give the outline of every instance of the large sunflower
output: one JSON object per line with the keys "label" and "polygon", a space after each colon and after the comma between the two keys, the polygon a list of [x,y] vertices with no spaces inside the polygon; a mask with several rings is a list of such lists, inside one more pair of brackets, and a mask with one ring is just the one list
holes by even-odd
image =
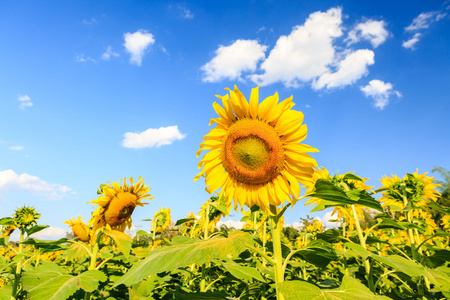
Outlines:
{"label": "large sunflower", "polygon": [[440,194],[435,188],[441,185],[434,183],[434,177],[425,176],[428,173],[418,174],[418,170],[412,174],[408,174],[402,179],[394,174],[392,177],[383,176],[380,180],[383,185],[382,189],[383,197],[379,199],[383,202],[383,206],[387,206],[404,209],[405,205],[402,196],[407,198],[415,207],[421,207],[430,201],[436,201]]}
{"label": "large sunflower", "polygon": [[130,176],[130,184],[128,185],[125,177],[122,185],[111,181],[109,185],[103,185],[101,189],[101,193],[100,197],[87,203],[93,203],[98,205],[98,208],[93,212],[92,217],[88,224],[93,226],[94,233],[98,229],[106,225],[108,229],[118,230],[123,232],[126,228],[131,228],[132,221],[131,216],[136,206],[142,206],[149,203],[142,203],[141,199],[153,199],[149,193],[150,187],[144,185],[144,180],[139,177],[139,181],[135,184],[133,184],[133,178]]}
{"label": "large sunflower", "polygon": [[216,127],[210,130],[201,144],[197,156],[204,150],[210,150],[197,165],[203,170],[193,179],[196,180],[203,175],[206,182],[206,190],[211,193],[221,188],[221,193],[225,198],[228,206],[234,198],[235,210],[238,204],[250,207],[257,204],[263,211],[269,212],[269,205],[278,206],[287,200],[293,204],[299,196],[300,192],[299,182],[303,184],[311,179],[316,161],[305,152],[315,152],[319,150],[300,143],[307,136],[307,126],[302,124],[304,113],[290,109],[295,105],[292,101],[292,96],[279,103],[278,93],[268,97],[259,105],[259,88],[252,89],[249,103],[235,85],[234,91],[229,90],[229,95],[217,96],[222,102],[222,107],[215,101],[213,106],[219,117],[211,120],[210,125],[216,123]]}
{"label": "large sunflower", "polygon": [[156,210],[154,217],[152,221],[152,225],[151,227],[152,231],[158,232],[162,232],[166,229],[167,229],[170,224],[171,220],[170,209],[165,209],[164,207],[157,211]]}
{"label": "large sunflower", "polygon": [[73,218],[62,223],[69,225],[71,228],[74,235],[80,240],[84,242],[89,242],[90,238],[90,231],[88,226],[84,223],[82,218],[79,215],[77,219]]}

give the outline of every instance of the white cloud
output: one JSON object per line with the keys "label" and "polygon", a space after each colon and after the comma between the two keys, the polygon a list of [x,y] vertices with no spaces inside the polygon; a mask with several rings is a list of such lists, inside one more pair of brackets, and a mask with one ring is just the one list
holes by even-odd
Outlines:
{"label": "white cloud", "polygon": [[194,18],[194,14],[188,9],[184,6],[180,5],[177,5],[177,8],[181,11],[183,18],[188,19],[192,19]]}
{"label": "white cloud", "polygon": [[401,93],[393,89],[393,85],[390,83],[386,83],[380,80],[371,80],[368,85],[359,87],[366,97],[370,97],[374,99],[374,106],[382,110],[389,102],[389,98],[391,95],[395,95],[398,97],[402,97]]}
{"label": "white cloud", "polygon": [[26,191],[31,193],[40,195],[45,196],[52,200],[57,200],[69,195],[70,194],[75,194],[72,189],[66,186],[58,184],[51,184],[44,181],[35,176],[30,175],[25,173],[18,175],[13,170],[9,169],[10,170],[0,171],[0,196],[3,192],[16,191]]}
{"label": "white cloud", "polygon": [[241,75],[244,71],[252,72],[256,71],[257,63],[261,60],[265,58],[265,52],[268,46],[261,45],[255,40],[238,40],[229,46],[219,46],[215,53],[216,55],[213,59],[200,68],[204,73],[203,81],[208,82],[217,82],[224,79],[235,80],[242,80]]}
{"label": "white cloud", "polygon": [[25,148],[22,146],[12,146],[8,148],[11,150],[18,151],[20,150],[22,150]]}
{"label": "white cloud", "polygon": [[328,71],[322,75],[316,80],[313,82],[312,87],[315,89],[321,89],[326,87],[327,89],[339,87],[343,87],[350,84],[354,83],[362,77],[368,74],[367,66],[374,64],[374,55],[373,51],[366,49],[361,49],[363,50],[358,50],[349,54],[343,59],[338,62],[337,71],[333,73]]}
{"label": "white cloud", "polygon": [[240,221],[234,221],[230,219],[226,221],[222,221],[222,220],[218,222],[216,228],[220,228],[221,225],[225,225],[229,228],[242,229],[245,223]]}
{"label": "white cloud", "polygon": [[104,60],[108,60],[112,57],[119,57],[120,55],[116,52],[112,51],[112,50],[111,46],[108,46],[105,52],[102,54],[101,58]]}
{"label": "white cloud", "polygon": [[430,24],[441,19],[442,17],[443,16],[439,14],[439,11],[432,11],[430,12],[422,13],[417,16],[408,27],[405,28],[406,31],[415,31],[428,28]]}
{"label": "white cloud", "polygon": [[148,129],[140,133],[128,132],[124,134],[124,139],[122,142],[123,147],[136,149],[145,148],[159,147],[165,145],[169,145],[176,140],[180,140],[186,137],[186,135],[179,132],[178,126],[169,126],[167,127],[161,127],[157,129]]}
{"label": "white cloud", "polygon": [[311,14],[303,25],[294,27],[289,36],[281,36],[277,41],[275,46],[271,51],[267,59],[260,65],[264,73],[252,75],[251,78],[254,82],[260,85],[267,85],[281,81],[286,87],[296,87],[300,86],[300,82],[309,81],[327,72],[328,70],[327,66],[333,62],[335,58],[335,49],[333,45],[333,40],[342,35],[342,8],[332,8],[325,12],[315,12]]}
{"label": "white cloud", "polygon": [[88,56],[89,57],[85,57],[82,53],[82,55],[78,55],[78,53],[75,58],[75,61],[78,62],[82,63],[87,62],[95,62],[95,59],[92,58]]}
{"label": "white cloud", "polygon": [[347,40],[349,45],[353,44],[362,40],[366,40],[370,42],[374,48],[378,47],[380,45],[385,42],[385,41],[389,36],[389,32],[385,28],[387,24],[383,21],[377,21],[370,19],[358,24],[349,32]]}
{"label": "white cloud", "polygon": [[32,235],[32,237],[37,239],[44,240],[56,240],[65,237],[68,230],[62,229],[64,228],[54,227],[49,227],[45,229]]}
{"label": "white cloud", "polygon": [[145,30],[140,29],[134,33],[130,33],[128,32],[124,34],[124,39],[125,41],[124,46],[127,52],[131,55],[130,59],[130,63],[140,66],[142,62],[142,58],[151,45],[155,43],[154,35]]}
{"label": "white cloud", "polygon": [[83,19],[82,23],[86,25],[92,25],[97,23],[97,20],[95,18],[91,18],[90,20]]}
{"label": "white cloud", "polygon": [[25,95],[19,95],[17,99],[20,103],[19,108],[22,109],[26,109],[24,108],[29,107],[33,106],[33,102],[32,104],[31,99],[27,94]]}
{"label": "white cloud", "polygon": [[415,35],[410,39],[402,43],[402,47],[409,49],[415,50],[415,44],[418,42],[421,35],[420,33],[415,33]]}
{"label": "white cloud", "polygon": [[341,222],[331,222],[333,219],[333,221],[338,219],[337,214],[336,214],[332,216],[332,211],[325,213],[325,215],[321,218],[323,223],[326,228],[335,228],[341,226]]}

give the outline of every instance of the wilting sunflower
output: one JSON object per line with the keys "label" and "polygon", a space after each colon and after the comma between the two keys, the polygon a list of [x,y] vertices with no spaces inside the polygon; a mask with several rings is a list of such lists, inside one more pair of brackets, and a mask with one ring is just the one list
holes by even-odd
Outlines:
{"label": "wilting sunflower", "polygon": [[304,183],[310,180],[313,172],[313,167],[317,165],[316,161],[305,152],[315,152],[319,150],[300,143],[307,136],[307,126],[302,124],[304,113],[290,109],[295,105],[292,101],[292,96],[279,103],[279,98],[277,93],[267,98],[259,105],[259,88],[252,89],[249,103],[235,85],[234,91],[229,90],[229,95],[217,96],[222,102],[222,107],[216,102],[212,104],[219,117],[210,121],[210,125],[216,122],[216,127],[210,130],[201,144],[197,156],[204,150],[209,150],[199,163],[198,167],[203,170],[195,177],[194,181],[203,175],[206,182],[206,189],[210,194],[220,188],[228,206],[234,198],[235,210],[238,202],[241,207],[245,205],[249,207],[256,205],[265,211],[269,212],[269,205],[278,206],[286,200],[294,204],[300,193],[300,183]]}
{"label": "wilting sunflower", "polygon": [[[307,190],[307,194],[315,191],[315,183],[320,180],[324,180],[329,182],[338,188],[343,189],[339,184],[344,183],[351,190],[358,190],[369,191],[372,187],[365,185],[366,178],[362,178],[361,177],[362,181],[350,179],[344,179],[346,174],[342,175],[336,174],[338,175],[331,176],[325,167],[315,169],[311,183],[306,185]],[[354,219],[352,209],[350,205],[346,206],[335,206],[332,215],[334,215],[337,211],[338,219],[344,219],[351,227],[354,223]],[[360,220],[364,219],[364,213],[365,207],[357,204],[355,204],[355,208],[357,215]],[[310,198],[306,200],[305,205],[317,205],[321,204],[324,200],[317,198]],[[352,174],[352,172],[348,172],[347,174]]]}
{"label": "wilting sunflower", "polygon": [[100,197],[87,203],[93,203],[98,205],[98,207],[92,214],[92,216],[88,224],[93,226],[93,231],[105,226],[109,229],[119,230],[123,232],[126,228],[131,228],[132,221],[131,216],[136,206],[143,206],[148,203],[141,202],[142,199],[153,199],[149,193],[150,187],[144,185],[144,180],[139,177],[139,181],[135,184],[133,184],[133,177],[129,178],[131,184],[127,185],[126,177],[121,185],[115,182],[109,182],[109,185],[103,185],[101,188],[101,193]]}
{"label": "wilting sunflower", "polygon": [[163,231],[170,225],[171,219],[170,213],[170,209],[160,208],[160,210],[155,212],[154,219],[153,217],[152,224],[152,231],[158,232],[162,232]]}
{"label": "wilting sunflower", "polygon": [[404,209],[405,205],[402,196],[407,198],[414,206],[419,207],[423,206],[430,201],[436,201],[440,194],[435,188],[441,185],[433,183],[435,178],[431,177],[425,175],[428,173],[418,174],[418,169],[415,173],[406,175],[403,179],[395,175],[391,177],[383,176],[380,180],[383,185],[382,189],[383,196],[380,200],[380,202],[384,202],[382,206],[391,206]]}
{"label": "wilting sunflower", "polygon": [[74,235],[80,240],[84,242],[89,242],[90,238],[90,231],[88,226],[84,223],[82,218],[79,215],[77,219],[73,218],[62,223],[69,225],[71,228]]}

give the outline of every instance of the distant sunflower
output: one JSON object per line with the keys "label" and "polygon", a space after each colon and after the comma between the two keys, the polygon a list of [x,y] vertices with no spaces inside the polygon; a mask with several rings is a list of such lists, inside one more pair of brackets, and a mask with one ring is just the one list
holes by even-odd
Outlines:
{"label": "distant sunflower", "polygon": [[156,210],[154,217],[152,221],[152,231],[158,232],[162,232],[166,229],[167,229],[170,224],[171,220],[170,209],[165,209],[164,207],[157,211]]}
{"label": "distant sunflower", "polygon": [[423,206],[430,201],[436,201],[440,194],[435,188],[441,185],[434,183],[434,177],[425,176],[428,173],[418,174],[418,170],[412,174],[408,174],[402,179],[394,174],[392,177],[383,176],[380,180],[383,185],[382,198],[380,198],[380,202],[384,202],[382,206],[392,206],[403,209],[405,206],[402,196],[405,196],[414,206],[419,207]]}
{"label": "distant sunflower", "polygon": [[[362,178],[361,177],[362,181],[350,179],[344,179],[346,174],[342,175],[336,174],[338,175],[331,176],[325,167],[315,169],[311,183],[306,186],[307,190],[307,194],[314,192],[315,188],[315,183],[319,180],[325,180],[331,183],[338,188],[343,189],[338,185],[341,183],[345,183],[350,190],[358,189],[359,190],[369,191],[372,187],[366,185],[365,182],[368,178]],[[354,224],[353,217],[353,213],[350,205],[346,206],[335,206],[332,214],[333,216],[336,212],[339,219],[343,219],[350,225]],[[364,206],[359,205],[355,203],[355,208],[358,218],[362,220],[364,219]],[[306,200],[305,205],[317,205],[321,204],[324,200],[317,198],[310,198]],[[351,172],[346,173],[351,175]]]}
{"label": "distant sunflower", "polygon": [[41,215],[32,207],[24,206],[21,208],[16,209],[14,216],[14,221],[17,227],[21,228],[21,230],[23,230],[32,227],[33,225],[37,225],[37,222]]}
{"label": "distant sunflower", "polygon": [[128,186],[125,178],[122,185],[111,181],[109,185],[103,185],[101,188],[100,197],[87,203],[93,203],[98,205],[98,207],[93,213],[89,225],[93,225],[93,231],[105,226],[109,229],[119,230],[123,232],[126,228],[131,228],[132,221],[131,216],[136,206],[142,206],[149,203],[142,203],[141,199],[153,199],[149,193],[150,189],[149,186],[145,187],[144,180],[139,177],[139,181],[135,184],[133,184],[133,178],[130,176],[130,183]]}
{"label": "distant sunflower", "polygon": [[4,227],[2,231],[0,231],[0,238],[7,237],[9,237],[14,231],[17,227],[13,225],[9,225],[9,226]]}
{"label": "distant sunflower", "polygon": [[69,225],[71,228],[74,235],[80,240],[86,243],[90,241],[90,231],[88,226],[84,223],[82,218],[79,215],[77,219],[73,218],[62,223]]}
{"label": "distant sunflower", "polygon": [[221,192],[228,206],[233,201],[236,210],[238,202],[241,207],[245,205],[249,207],[256,205],[265,211],[269,212],[269,205],[278,206],[286,200],[294,204],[300,193],[300,187],[299,182],[303,184],[310,181],[316,161],[305,152],[315,152],[319,150],[300,143],[307,136],[307,126],[302,124],[304,113],[290,109],[295,105],[292,101],[292,96],[279,103],[279,98],[277,93],[267,98],[259,105],[259,88],[252,89],[249,103],[235,85],[234,91],[229,90],[229,95],[217,96],[222,102],[223,107],[214,101],[213,106],[219,117],[210,121],[210,125],[216,123],[216,127],[210,130],[201,144],[197,156],[204,150],[209,150],[199,163],[198,167],[202,169],[194,180],[204,175],[206,183],[206,190],[211,193],[221,188]]}

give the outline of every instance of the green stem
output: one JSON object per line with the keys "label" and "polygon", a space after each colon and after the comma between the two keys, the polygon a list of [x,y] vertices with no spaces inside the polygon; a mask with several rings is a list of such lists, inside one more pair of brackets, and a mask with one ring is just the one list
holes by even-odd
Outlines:
{"label": "green stem", "polygon": [[20,228],[20,237],[19,250],[18,255],[21,255],[17,264],[14,278],[14,282],[12,292],[11,298],[12,300],[16,299],[17,295],[17,291],[19,287],[21,279],[22,260],[23,260],[22,256],[23,252],[23,245],[22,243],[24,239],[24,229]]}
{"label": "green stem", "polygon": [[[91,257],[90,264],[88,270],[95,270],[96,268],[97,257],[99,250],[99,246],[101,235],[103,234],[100,230],[97,234],[96,243],[95,241],[94,247],[91,253]],[[84,298],[85,300],[89,300],[91,298],[91,294],[90,292],[86,292]]]}
{"label": "green stem", "polygon": [[262,256],[270,263],[274,265],[276,264],[275,260],[274,260],[269,256],[267,254],[264,250],[264,252],[257,248],[251,245],[247,244],[246,243],[246,247],[249,248],[254,251],[258,253]]}
{"label": "green stem", "polygon": [[265,258],[267,256],[266,253],[266,233],[267,227],[266,229],[267,220],[265,220],[263,224],[263,252],[264,252],[262,264],[264,268],[266,266],[267,262]]}
{"label": "green stem", "polygon": [[[278,216],[270,216],[271,227],[273,246],[273,251],[275,266],[274,264],[274,269],[276,286],[276,290],[277,300],[285,300],[281,293],[279,289],[278,285],[284,281],[284,276],[282,267],[283,261],[282,262],[281,240],[280,227],[278,223]],[[275,210],[276,212],[276,207]]]}
{"label": "green stem", "polygon": [[[363,235],[362,231],[356,211],[355,205],[351,205],[352,208],[354,220],[360,242],[360,244],[363,248],[367,250],[365,239]],[[364,263],[370,290],[373,291],[374,284],[373,283],[373,279],[371,275],[371,270],[369,261],[365,258]]]}
{"label": "green stem", "polygon": [[206,205],[205,217],[204,232],[204,240],[207,240],[208,238],[208,233],[209,217],[209,212],[210,208],[209,203],[207,200]]}
{"label": "green stem", "polygon": [[206,280],[205,276],[206,270],[205,264],[202,264],[202,276],[200,284],[200,292],[206,292]]}

